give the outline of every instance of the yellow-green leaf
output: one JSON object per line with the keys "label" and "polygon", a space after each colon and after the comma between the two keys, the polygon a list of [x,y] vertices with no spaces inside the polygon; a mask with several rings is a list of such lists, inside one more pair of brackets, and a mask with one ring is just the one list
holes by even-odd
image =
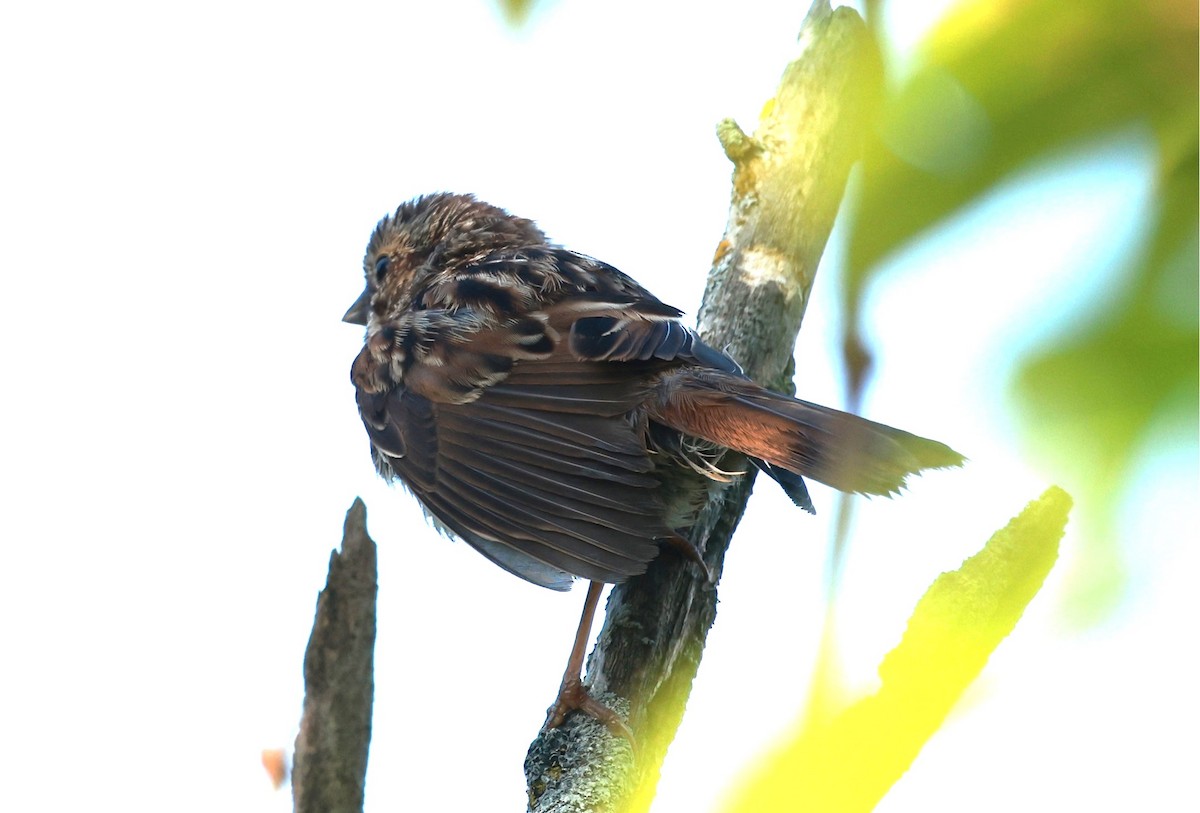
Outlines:
{"label": "yellow-green leaf", "polygon": [[764,761],[727,808],[727,813],[771,813],[775,811],[869,811],[906,770],[967,687],[981,671],[991,653],[1012,630],[1054,564],[1072,500],[1062,489],[1050,488],[991,538],[985,547],[955,571],[939,575],[915,609],[901,643],[885,657],[879,669],[881,689],[834,716],[809,713],[814,722],[800,728],[796,736]]}

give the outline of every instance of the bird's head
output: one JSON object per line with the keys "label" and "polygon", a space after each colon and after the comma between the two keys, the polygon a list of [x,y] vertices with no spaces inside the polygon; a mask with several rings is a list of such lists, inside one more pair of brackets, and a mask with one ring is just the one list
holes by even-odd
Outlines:
{"label": "bird's head", "polygon": [[409,308],[414,298],[435,276],[456,271],[497,251],[544,245],[545,237],[532,221],[512,216],[501,209],[466,195],[439,193],[420,197],[400,205],[394,213],[383,218],[376,227],[369,241],[363,263],[366,288],[342,319],[347,322],[367,326],[373,317],[378,321],[396,316]]}

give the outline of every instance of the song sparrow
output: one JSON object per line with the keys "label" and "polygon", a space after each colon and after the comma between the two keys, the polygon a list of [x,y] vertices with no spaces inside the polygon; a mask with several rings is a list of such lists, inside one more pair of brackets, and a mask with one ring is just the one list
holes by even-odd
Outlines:
{"label": "song sparrow", "polygon": [[[664,543],[691,548],[677,532],[688,525],[696,508],[696,489],[680,487],[679,471],[695,471],[720,480],[729,476],[717,463],[732,448],[778,482],[800,507],[813,510],[802,475],[846,492],[889,494],[899,490],[908,475],[926,468],[959,465],[964,458],[945,445],[845,413],[767,391],[746,377],[733,359],[709,346],[679,320],[681,314],[614,267],[550,243],[533,223],[466,195],[434,194],[403,204],[376,226],[365,255],[366,288],[344,319],[367,327],[365,345],[353,363],[352,378],[375,465],[384,478],[400,480],[411,490],[438,527],[462,539],[504,569],[544,587],[567,590],[575,576],[593,581],[588,604],[593,611],[601,583],[621,581],[644,571]],[[581,708],[620,729],[613,714],[589,699],[578,684],[583,645],[577,639],[560,698],[547,723],[557,725],[570,708]],[[592,620],[585,609],[583,641]]]}

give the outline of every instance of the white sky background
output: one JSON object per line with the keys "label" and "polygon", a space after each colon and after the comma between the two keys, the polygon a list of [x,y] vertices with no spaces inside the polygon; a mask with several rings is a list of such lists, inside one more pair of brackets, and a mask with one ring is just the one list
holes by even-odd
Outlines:
{"label": "white sky background", "polygon": [[[555,240],[615,264],[693,315],[726,213],[730,168],[712,133],[717,120],[733,114],[749,132],[793,50],[804,3],[664,4],[563,0],[521,34],[505,29],[488,2],[410,4],[19,4],[0,19],[0,190],[4,398],[0,716],[0,810],[289,810],[289,797],[269,790],[258,751],[291,744],[301,707],[301,659],[329,556],[353,496],[363,495],[381,555],[375,715],[367,810],[443,809],[448,792],[467,810],[519,810],[523,802],[522,760],[560,678],[584,592],[561,595],[526,585],[428,529],[414,500],[375,478],[347,376],[362,333],[338,320],[361,288],[361,253],[374,222],[404,199],[432,190],[469,191],[539,222]],[[902,500],[862,502],[838,608],[846,675],[864,691],[927,584],[969,555],[1055,477],[1022,464],[1004,396],[1013,350],[1057,332],[1047,322],[1068,290],[1112,291],[1114,261],[1134,238],[1149,187],[1150,159],[1137,135],[1101,146],[1053,177],[1030,176],[901,258],[867,314],[880,359],[866,412],[873,418],[947,441],[972,458],[966,470],[921,477]],[[1191,577],[1197,570],[1196,457],[1194,448],[1146,460],[1127,516],[1132,594],[1109,623],[1080,633],[1061,621],[1062,584],[1077,542],[1068,534],[1061,565],[965,702],[882,806],[883,810],[1177,808],[1196,762]],[[682,729],[667,761],[657,811],[707,810],[757,752],[788,728],[803,698],[816,645],[832,492],[812,486],[820,517],[806,516],[762,483],[727,561],[718,617]],[[809,400],[838,403],[832,263],[825,263],[798,347],[799,391]],[[895,21],[902,46],[929,20]]]}

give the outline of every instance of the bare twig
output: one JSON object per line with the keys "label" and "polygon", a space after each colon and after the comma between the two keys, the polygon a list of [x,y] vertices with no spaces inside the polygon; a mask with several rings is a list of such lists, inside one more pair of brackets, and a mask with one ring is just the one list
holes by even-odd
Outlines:
{"label": "bare twig", "polygon": [[350,813],[362,810],[373,701],[373,653],[376,630],[377,565],[376,545],[366,533],[366,511],[361,499],[356,499],[347,514],[341,552],[332,551],[326,586],[319,595],[314,625],[305,655],[304,670],[306,689],[303,715],[295,746],[293,780],[294,809],[299,813]]}
{"label": "bare twig", "polygon": [[[831,9],[827,0],[815,0],[800,32],[801,55],[786,68],[776,95],[752,138],[730,120],[719,124],[718,135],[734,169],[729,223],[715,255],[699,317],[699,327],[706,341],[729,352],[761,383],[790,390],[791,355],[821,254],[829,237],[850,167],[858,155],[866,105],[877,88],[878,62],[860,16],[849,8]],[[626,713],[639,741],[637,755],[591,719],[576,715],[560,728],[542,734],[533,742],[525,763],[531,811],[641,811],[649,808],[668,746],[675,736],[716,610],[716,591],[689,562],[665,554],[642,576],[612,589],[603,628],[589,662],[588,683],[595,697]],[[719,576],[726,550],[750,492],[752,479],[748,477],[712,494],[692,534],[714,573]]]}

